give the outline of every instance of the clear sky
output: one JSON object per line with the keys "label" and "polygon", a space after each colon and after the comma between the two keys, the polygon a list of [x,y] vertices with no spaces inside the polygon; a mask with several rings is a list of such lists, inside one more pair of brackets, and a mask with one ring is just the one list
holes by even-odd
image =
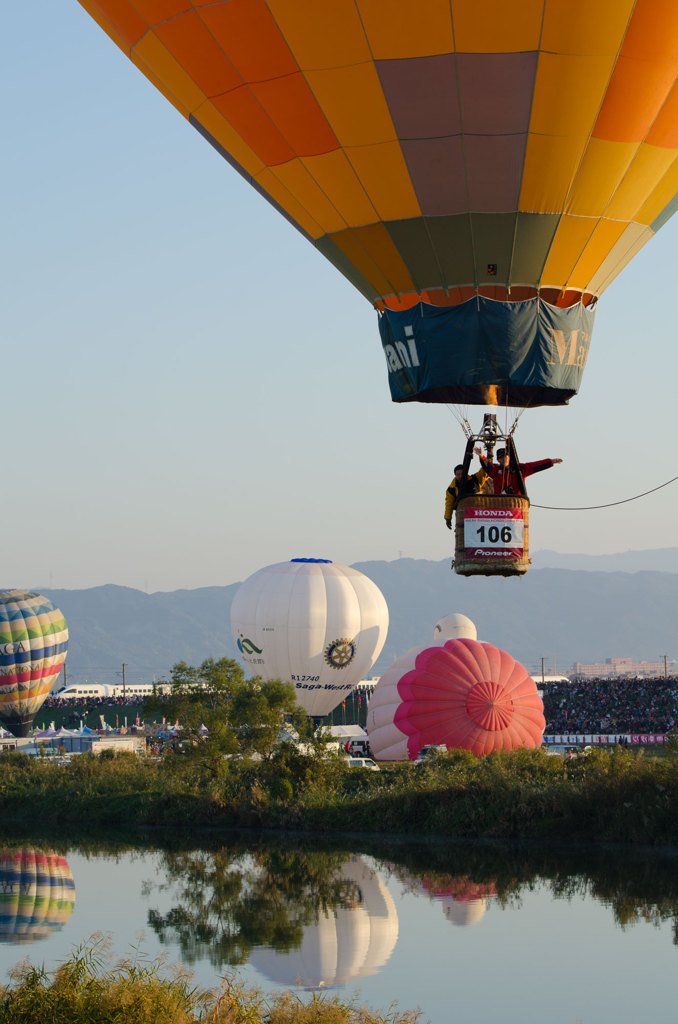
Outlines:
{"label": "clear sky", "polygon": [[[348,564],[369,559],[448,558],[452,540],[443,523],[443,496],[465,439],[447,407],[391,404],[375,312],[347,281],[229,167],[114,46],[74,0],[28,0],[8,7],[3,17],[4,130],[1,318],[5,433],[2,586],[79,588],[115,583],[152,591],[233,583],[266,564],[300,556],[325,557]],[[674,309],[678,263],[678,221],[673,219],[637,257],[599,301],[592,347],[580,394],[567,408],[527,411],[516,436],[520,458],[561,457],[565,463],[533,479],[531,501],[551,506],[596,505],[620,500],[657,486],[677,473],[674,453],[678,334]],[[596,553],[676,546],[678,482],[643,500],[595,512],[531,511],[531,550]],[[470,409],[473,428],[480,428],[483,409]]]}

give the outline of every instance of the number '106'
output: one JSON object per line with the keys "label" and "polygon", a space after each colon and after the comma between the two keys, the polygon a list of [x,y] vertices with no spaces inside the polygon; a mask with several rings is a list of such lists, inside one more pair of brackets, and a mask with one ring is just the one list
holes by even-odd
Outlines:
{"label": "number '106'", "polygon": [[481,543],[485,543],[487,534],[487,541],[490,543],[497,543],[500,538],[502,542],[507,543],[511,541],[512,537],[511,527],[506,525],[500,528],[495,525],[487,527],[484,525],[478,528],[477,532]]}

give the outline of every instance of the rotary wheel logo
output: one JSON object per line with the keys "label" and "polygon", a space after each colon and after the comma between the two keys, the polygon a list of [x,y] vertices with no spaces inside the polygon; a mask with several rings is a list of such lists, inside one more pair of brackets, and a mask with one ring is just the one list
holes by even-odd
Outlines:
{"label": "rotary wheel logo", "polygon": [[346,638],[340,638],[329,644],[324,653],[324,657],[327,664],[333,668],[340,669],[349,664],[353,660],[356,650],[356,646],[354,642]]}

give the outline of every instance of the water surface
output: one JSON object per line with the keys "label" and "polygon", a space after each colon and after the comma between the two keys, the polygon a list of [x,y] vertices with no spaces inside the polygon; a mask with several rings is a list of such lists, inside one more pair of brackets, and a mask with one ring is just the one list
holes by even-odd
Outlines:
{"label": "water surface", "polygon": [[5,835],[0,860],[0,979],[24,956],[51,968],[91,934],[105,932],[116,956],[138,950],[190,966],[199,985],[212,988],[231,970],[268,991],[281,988],[326,988],[383,1009],[395,1000],[401,1009],[420,1006],[423,1020],[472,1024],[588,1024],[637,1022],[650,1012],[673,1020],[677,968],[678,860],[649,852],[617,851],[527,850],[508,847],[337,842],[325,845],[289,839],[282,843],[251,835],[196,838],[156,836],[148,843],[55,836],[28,837]]}

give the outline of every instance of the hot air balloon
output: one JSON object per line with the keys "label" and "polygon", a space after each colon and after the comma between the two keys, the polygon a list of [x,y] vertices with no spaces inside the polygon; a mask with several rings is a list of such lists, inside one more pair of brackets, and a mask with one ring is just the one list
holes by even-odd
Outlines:
{"label": "hot air balloon", "polygon": [[0,722],[16,736],[27,736],[33,719],[56,680],[65,661],[68,641],[68,632],[63,614],[45,596],[26,590],[2,590],[0,594]]}
{"label": "hot air balloon", "polygon": [[436,643],[443,643],[449,639],[458,638],[477,639],[477,631],[473,622],[466,616],[460,613],[452,613],[439,620],[434,627],[433,638]]}
{"label": "hot air balloon", "polygon": [[250,964],[275,983],[285,985],[299,984],[306,988],[339,986],[376,973],[386,962],[392,953],[398,939],[398,917],[393,899],[386,885],[376,872],[362,857],[351,857],[341,869],[340,878],[351,885],[354,898],[344,907],[321,910],[316,924],[307,926],[299,949],[283,953],[263,947],[255,948],[250,957]]}
{"label": "hot air balloon", "polygon": [[42,851],[31,848],[0,850],[0,943],[23,944],[48,938],[51,934],[61,929],[72,913],[75,900],[75,888],[71,871],[65,858],[55,853]]}
{"label": "hot air balloon", "polygon": [[[190,4],[169,0],[80,0],[82,6],[212,147],[338,268],[377,310],[392,401],[523,407],[564,405],[577,393],[588,354],[597,300],[634,255],[672,215],[678,202],[678,6],[674,0],[524,0],[520,5],[472,0],[225,0]],[[460,575],[520,575],[529,570],[527,494],[513,499],[483,497],[479,506],[496,510],[497,539],[465,543],[465,521],[473,525],[475,507],[457,509],[454,569]],[[482,439],[458,416],[469,443]],[[488,457],[499,438],[484,436]],[[501,437],[512,446],[514,424]]]}
{"label": "hot air balloon", "polygon": [[595,302],[620,271],[675,211],[678,188],[678,7],[673,0],[525,0],[520,6],[472,0],[323,0],[216,0],[192,4],[171,0],[80,0],[81,5],[214,149],[308,238],[378,310],[393,400],[523,406],[564,404],[576,393],[588,354]]}
{"label": "hot air balloon", "polygon": [[436,745],[467,749],[479,756],[503,749],[540,747],[545,726],[542,702],[535,683],[522,665],[506,652],[489,644],[461,638],[448,640],[442,646],[413,649],[394,663],[381,678],[370,701],[367,720],[367,729],[373,756],[378,759],[393,760],[415,759],[423,746]]}
{"label": "hot air balloon", "polygon": [[366,674],[379,656],[385,641],[388,627],[388,609],[381,591],[367,576],[352,568],[323,559],[301,558],[265,567],[254,573],[238,588],[231,607],[231,630],[242,659],[253,673],[267,679],[279,678],[293,682],[297,700],[310,716],[324,717],[346,697]]}

